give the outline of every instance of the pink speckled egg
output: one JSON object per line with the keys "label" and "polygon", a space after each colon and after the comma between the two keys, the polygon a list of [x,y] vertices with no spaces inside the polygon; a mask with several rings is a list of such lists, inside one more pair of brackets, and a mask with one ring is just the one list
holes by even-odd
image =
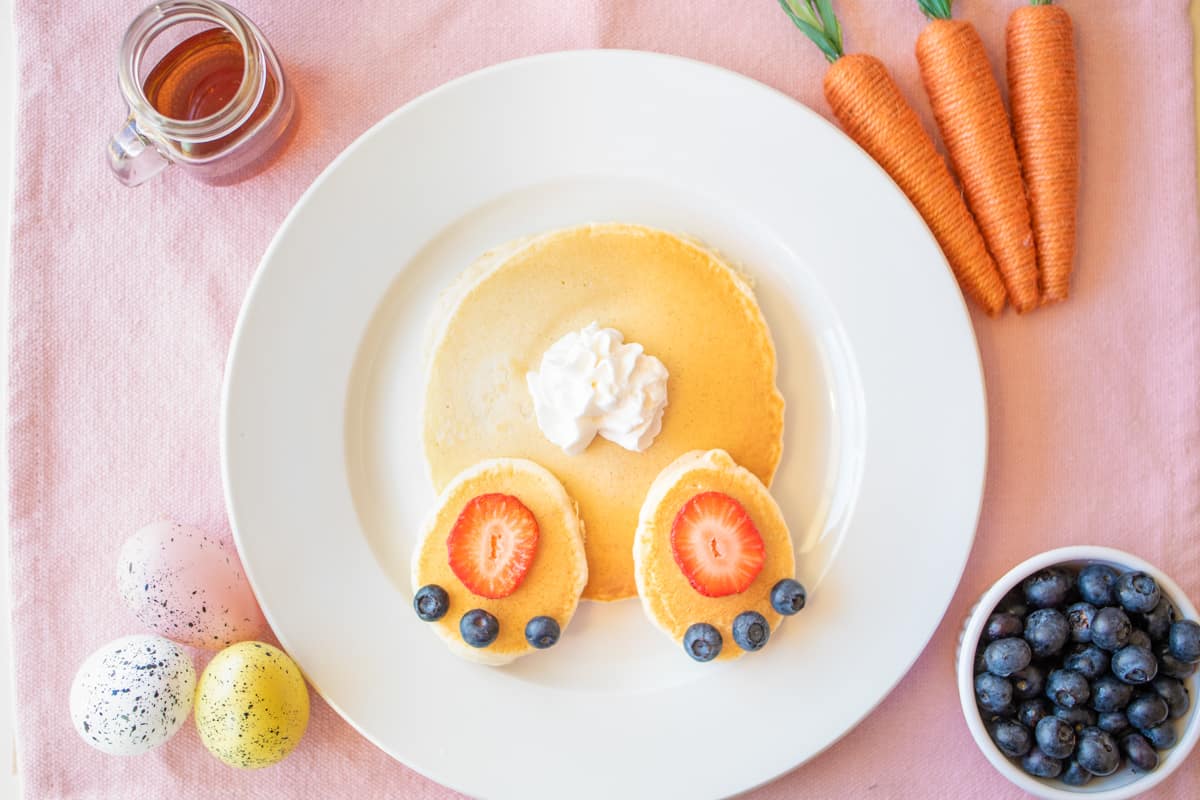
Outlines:
{"label": "pink speckled egg", "polygon": [[118,566],[118,585],[121,596],[140,621],[160,636],[191,646],[217,650],[241,641],[261,638],[268,628],[233,546],[192,526],[163,521],[145,526],[127,540],[121,550]]}

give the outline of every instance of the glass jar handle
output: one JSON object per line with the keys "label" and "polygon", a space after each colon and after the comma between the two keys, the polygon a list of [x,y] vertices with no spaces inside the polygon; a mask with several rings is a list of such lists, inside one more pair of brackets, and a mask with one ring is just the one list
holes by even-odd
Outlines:
{"label": "glass jar handle", "polygon": [[137,186],[152,178],[172,162],[158,150],[153,141],[146,137],[138,127],[136,119],[130,115],[125,125],[110,141],[107,150],[109,165],[120,181],[128,186]]}

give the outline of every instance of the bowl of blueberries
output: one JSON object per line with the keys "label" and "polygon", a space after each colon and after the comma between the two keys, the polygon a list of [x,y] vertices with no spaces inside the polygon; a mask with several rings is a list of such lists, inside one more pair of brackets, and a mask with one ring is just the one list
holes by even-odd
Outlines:
{"label": "bowl of blueberries", "polygon": [[1200,736],[1200,718],[1195,711],[1195,674],[1200,666],[1200,626],[1196,609],[1170,577],[1136,556],[1109,547],[1074,546],[1043,553],[1016,566],[990,588],[972,611],[963,630],[957,664],[959,694],[968,727],[985,756],[1009,781],[1039,798],[1070,798],[1083,793],[1108,800],[1133,797],[1160,783],[1184,761]]}

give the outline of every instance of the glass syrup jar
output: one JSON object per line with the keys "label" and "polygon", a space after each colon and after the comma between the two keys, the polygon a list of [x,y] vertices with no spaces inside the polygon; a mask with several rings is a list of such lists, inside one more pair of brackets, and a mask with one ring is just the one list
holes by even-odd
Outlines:
{"label": "glass syrup jar", "polygon": [[[265,168],[284,147],[294,127],[295,98],[275,54],[257,27],[240,12],[220,0],[165,0],[145,9],[131,24],[124,37],[119,55],[118,74],[120,89],[129,111],[124,127],[109,141],[107,161],[119,180],[131,187],[149,180],[171,164],[177,164],[193,177],[211,184],[229,184],[248,178]],[[142,75],[154,42],[173,28],[176,38],[181,30],[200,29],[175,44]]]}

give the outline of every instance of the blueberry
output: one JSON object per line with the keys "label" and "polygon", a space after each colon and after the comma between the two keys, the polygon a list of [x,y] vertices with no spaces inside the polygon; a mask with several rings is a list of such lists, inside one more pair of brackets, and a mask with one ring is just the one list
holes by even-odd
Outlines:
{"label": "blueberry", "polygon": [[1096,725],[1098,718],[1096,713],[1091,709],[1084,706],[1079,706],[1069,709],[1055,706],[1053,712],[1054,716],[1070,724],[1077,732],[1086,727]]}
{"label": "blueberry", "polygon": [[1084,786],[1092,780],[1093,776],[1091,773],[1081,767],[1075,759],[1071,759],[1065,762],[1060,778],[1064,784],[1075,787]]}
{"label": "blueberry", "polygon": [[1038,747],[1047,755],[1060,760],[1069,757],[1074,750],[1076,740],[1075,731],[1072,725],[1065,721],[1055,717],[1046,717],[1037,724],[1034,736]]}
{"label": "blueberry", "polygon": [[1046,694],[1053,703],[1068,710],[1086,704],[1090,697],[1090,688],[1086,679],[1079,673],[1068,670],[1057,669],[1050,672],[1046,684]]}
{"label": "blueberry", "polygon": [[556,620],[548,616],[536,616],[529,620],[525,628],[525,638],[530,645],[537,649],[545,649],[554,645],[560,637],[560,627]]}
{"label": "blueberry", "polygon": [[1062,772],[1062,762],[1058,759],[1048,756],[1038,748],[1032,748],[1021,760],[1022,769],[1029,774],[1041,778],[1055,778]]}
{"label": "blueberry", "polygon": [[1029,644],[1035,657],[1042,658],[1056,655],[1061,651],[1069,636],[1069,627],[1066,619],[1061,612],[1045,607],[1029,614],[1025,621],[1024,637]]}
{"label": "blueberry", "polygon": [[1022,701],[1042,696],[1045,686],[1045,674],[1042,668],[1033,664],[1031,664],[1025,668],[1009,676],[1013,687],[1014,696]]}
{"label": "blueberry", "polygon": [[1134,645],[1127,645],[1114,653],[1111,660],[1111,669],[1113,674],[1122,681],[1129,684],[1141,684],[1149,682],[1156,676],[1158,669],[1158,664],[1153,654],[1149,649]]}
{"label": "blueberry", "polygon": [[1135,646],[1143,648],[1149,651],[1153,649],[1153,645],[1151,637],[1142,629],[1136,627],[1132,630],[1126,646]]}
{"label": "blueberry", "polygon": [[1164,750],[1169,749],[1177,743],[1177,733],[1173,722],[1167,721],[1141,731],[1142,734],[1156,750]]}
{"label": "blueberry", "polygon": [[1114,587],[1119,604],[1129,613],[1144,613],[1152,611],[1160,601],[1161,593],[1157,584],[1152,577],[1143,572],[1126,572],[1119,577]]}
{"label": "blueberry", "polygon": [[478,648],[486,647],[495,641],[499,633],[499,622],[493,615],[482,609],[472,609],[464,614],[460,621],[460,633],[463,639],[468,645]]}
{"label": "blueberry", "polygon": [[1006,713],[1011,707],[1013,699],[1013,692],[1011,683],[1007,680],[988,673],[983,673],[975,677],[974,684],[976,699],[981,708],[987,711],[995,713]]}
{"label": "blueberry", "polygon": [[1130,726],[1128,720],[1123,711],[1107,712],[1099,714],[1097,724],[1101,729],[1115,736],[1129,730]]}
{"label": "blueberry", "polygon": [[1147,772],[1156,768],[1159,761],[1158,754],[1148,740],[1139,733],[1133,732],[1120,737],[1120,748],[1134,768]]}
{"label": "blueberry", "polygon": [[1035,728],[1038,722],[1050,715],[1050,710],[1046,701],[1040,698],[1036,698],[1023,701],[1016,708],[1015,720],[1030,729]]}
{"label": "blueberry", "polygon": [[1063,664],[1064,668],[1078,672],[1091,681],[1108,672],[1110,661],[1109,654],[1090,643],[1085,645],[1077,645],[1064,660]]}
{"label": "blueberry", "polygon": [[976,674],[987,671],[986,662],[984,656],[985,650],[981,647],[976,649],[974,660],[974,673]]}
{"label": "blueberry", "polygon": [[1009,719],[997,718],[988,725],[989,734],[999,749],[1006,755],[1012,757],[1019,757],[1025,755],[1032,745],[1032,737],[1029,730],[1022,725]]}
{"label": "blueberry", "polygon": [[1156,693],[1143,693],[1135,697],[1126,708],[1125,712],[1131,726],[1141,729],[1153,728],[1166,720],[1169,713],[1169,709],[1165,700]]}
{"label": "blueberry", "polygon": [[447,612],[449,608],[449,598],[447,593],[441,586],[430,584],[420,588],[415,595],[413,605],[418,616],[421,620],[429,622],[441,619]]}
{"label": "blueberry", "polygon": [[797,581],[789,578],[784,578],[777,582],[772,589],[770,595],[770,602],[775,611],[786,616],[794,615],[804,608],[806,603],[806,591],[803,585]]}
{"label": "blueberry", "polygon": [[1104,713],[1123,710],[1129,704],[1133,697],[1133,687],[1119,680],[1112,675],[1104,675],[1091,684],[1091,707],[1098,712]]}
{"label": "blueberry", "polygon": [[1200,663],[1200,625],[1190,619],[1173,623],[1170,627],[1168,639],[1168,647],[1170,655],[1179,661],[1190,664]]}
{"label": "blueberry", "polygon": [[735,642],[741,649],[750,652],[759,650],[767,643],[771,632],[769,624],[763,615],[755,611],[746,611],[739,614],[734,620],[732,627],[732,635]]}
{"label": "blueberry", "polygon": [[1011,613],[1023,619],[1028,612],[1029,608],[1020,585],[1010,590],[999,602],[994,610],[994,613]]}
{"label": "blueberry", "polygon": [[1163,598],[1153,610],[1141,615],[1141,620],[1146,631],[1154,642],[1159,642],[1167,638],[1171,624],[1175,617],[1174,608],[1167,599]]}
{"label": "blueberry", "polygon": [[1109,566],[1101,564],[1092,564],[1080,571],[1077,580],[1077,586],[1079,593],[1083,600],[1097,607],[1101,607],[1115,604],[1117,600],[1114,588],[1119,575],[1115,569]]}
{"label": "blueberry", "polygon": [[1025,579],[1022,584],[1022,589],[1026,600],[1031,608],[1046,608],[1063,605],[1067,599],[1073,583],[1072,576],[1067,570],[1056,567],[1052,567],[1040,571]]}
{"label": "blueberry", "polygon": [[1190,708],[1190,697],[1186,688],[1181,681],[1167,676],[1158,676],[1152,681],[1152,689],[1167,702],[1168,708],[1168,719],[1176,719],[1183,717]]}
{"label": "blueberry", "polygon": [[1103,650],[1114,651],[1126,645],[1132,630],[1132,625],[1126,613],[1118,608],[1111,606],[1099,609],[1093,620],[1091,627],[1092,637],[1091,641]]}
{"label": "blueberry", "polygon": [[983,633],[984,639],[989,642],[1010,637],[1020,637],[1023,632],[1023,619],[1015,614],[1004,611],[1004,613],[993,613],[986,622]]}
{"label": "blueberry", "polygon": [[1160,645],[1156,652],[1159,668],[1159,673],[1174,678],[1182,680],[1189,677],[1197,671],[1197,665],[1179,660],[1172,655],[1166,646]]}
{"label": "blueberry", "polygon": [[685,633],[683,642],[685,651],[695,660],[701,662],[711,661],[721,652],[723,642],[721,634],[714,626],[706,623],[695,623],[689,627]]}
{"label": "blueberry", "polygon": [[988,645],[985,651],[985,661],[989,672],[1000,677],[1006,677],[1029,666],[1032,657],[1030,648],[1027,642],[1023,639],[1013,637],[995,641]]}
{"label": "blueberry", "polygon": [[1081,767],[1096,776],[1106,776],[1115,772],[1120,767],[1120,753],[1115,740],[1110,734],[1096,727],[1088,727],[1079,734],[1075,756]]}
{"label": "blueberry", "polygon": [[1066,613],[1071,639],[1075,642],[1091,642],[1091,625],[1097,611],[1097,607],[1085,602],[1078,602],[1069,606]]}

